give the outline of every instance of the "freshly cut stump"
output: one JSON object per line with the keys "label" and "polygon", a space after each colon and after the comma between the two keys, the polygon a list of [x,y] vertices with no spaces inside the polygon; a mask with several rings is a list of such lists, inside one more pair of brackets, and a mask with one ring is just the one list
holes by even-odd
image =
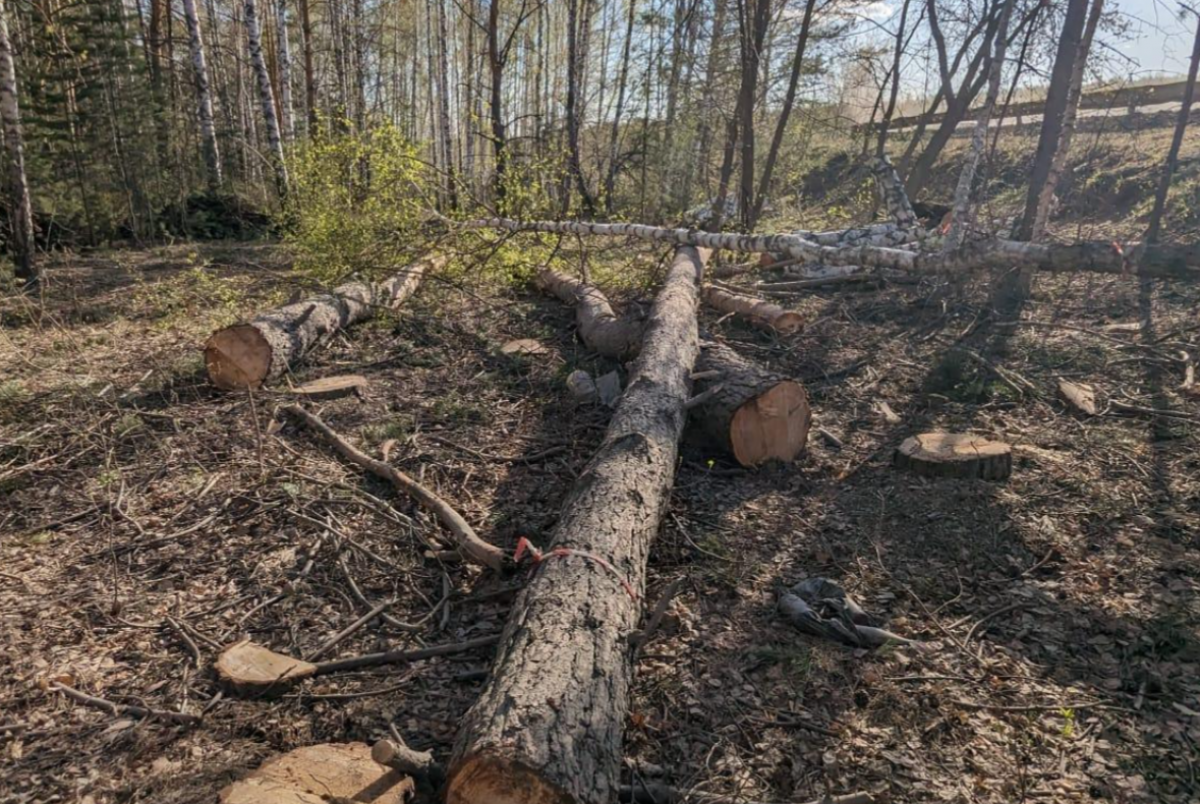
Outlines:
{"label": "freshly cut stump", "polygon": [[949,478],[995,480],[1005,479],[1010,476],[1012,467],[1012,450],[1010,445],[973,435],[944,433],[924,433],[905,440],[896,451],[894,458],[895,465],[925,476]]}
{"label": "freshly cut stump", "polygon": [[699,351],[696,313],[703,259],[693,248],[679,248],[649,317],[636,368],[612,418],[601,446],[575,483],[561,513],[551,547],[512,607],[490,678],[462,724],[449,771],[446,804],[612,804],[617,798],[622,757],[622,731],[629,711],[632,669],[629,637],[639,621],[649,549],[668,506],[686,414],[690,375]]}
{"label": "freshly cut stump", "polygon": [[412,779],[396,770],[381,766],[372,759],[370,746],[356,742],[341,744],[320,744],[297,749],[268,761],[245,778],[225,787],[220,794],[220,804],[328,804],[332,802],[369,802],[373,804],[406,804],[414,788]]}
{"label": "freshly cut stump", "polygon": [[341,285],[329,293],[262,313],[251,320],[219,330],[208,339],[204,351],[207,372],[214,385],[224,390],[255,389],[267,381],[279,377],[316,345],[331,334],[368,318],[379,308],[395,309],[416,290],[425,272],[442,264],[442,257],[414,264],[384,282],[376,283],[353,282]]}
{"label": "freshly cut stump", "polygon": [[721,312],[742,315],[755,326],[787,335],[796,333],[803,329],[806,320],[802,314],[765,300],[748,295],[729,292],[712,286],[706,286],[702,292],[702,298],[707,305]]}
{"label": "freshly cut stump", "polygon": [[226,649],[220,656],[215,667],[218,678],[234,692],[240,695],[265,695],[284,692],[295,682],[314,675],[317,665],[277,653],[250,641],[242,641]]}
{"label": "freshly cut stump", "polygon": [[791,462],[806,448],[812,415],[806,392],[801,384],[769,371],[743,358],[729,347],[714,343],[705,346],[696,365],[697,373],[706,378],[697,380],[696,389],[699,395],[713,391],[712,396],[692,410],[692,418],[743,466],[752,467],[773,460]]}

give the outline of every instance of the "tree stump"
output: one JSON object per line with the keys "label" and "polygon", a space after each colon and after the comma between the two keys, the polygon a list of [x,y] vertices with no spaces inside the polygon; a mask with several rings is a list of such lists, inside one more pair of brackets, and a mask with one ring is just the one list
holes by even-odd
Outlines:
{"label": "tree stump", "polygon": [[937,433],[926,433],[905,440],[896,451],[894,458],[895,465],[921,475],[931,477],[968,479],[1001,480],[1010,476],[1012,465],[1012,451],[1010,445],[967,434]]}

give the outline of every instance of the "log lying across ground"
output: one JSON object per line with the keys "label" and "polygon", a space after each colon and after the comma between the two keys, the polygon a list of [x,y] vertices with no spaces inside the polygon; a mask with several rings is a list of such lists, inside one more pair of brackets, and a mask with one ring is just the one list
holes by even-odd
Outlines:
{"label": "log lying across ground", "polygon": [[[772,460],[792,461],[805,450],[812,415],[803,388],[799,383],[763,369],[727,348],[704,348],[695,366],[697,375],[706,375],[710,380],[691,410],[693,416],[720,447],[729,451],[742,466],[751,467]],[[539,279],[540,284],[568,303],[585,300],[577,306],[577,321],[581,339],[593,351],[609,357],[622,358],[636,352],[641,346],[644,324],[636,320],[616,317],[606,297],[599,289],[549,269],[543,269]],[[595,309],[605,310],[603,318],[596,317]],[[701,252],[701,260],[707,260],[707,252]]]}
{"label": "log lying across ground", "polygon": [[251,320],[219,330],[208,339],[204,349],[207,372],[214,385],[224,390],[253,389],[280,376],[322,340],[334,332],[369,318],[379,308],[395,309],[415,291],[425,273],[442,265],[444,258],[433,258],[410,266],[389,279],[378,283],[352,282],[341,285],[329,293],[262,313]]}
{"label": "log lying across ground", "polygon": [[553,541],[553,548],[514,603],[488,683],[463,722],[449,770],[447,804],[609,804],[617,799],[622,753],[622,729],[628,712],[631,675],[630,637],[638,623],[650,546],[668,505],[691,385],[689,377],[699,352],[697,310],[703,260],[695,248],[680,248],[677,252],[648,319],[637,364],[597,453],[576,482],[562,511]]}
{"label": "log lying across ground", "polygon": [[1037,270],[1053,272],[1092,272],[1114,274],[1133,274],[1148,277],[1200,280],[1200,244],[1176,245],[1158,244],[1121,246],[1111,242],[1088,241],[1072,244],[1032,244],[997,238],[969,242],[951,254],[869,245],[823,246],[797,234],[745,235],[658,227],[635,224],[612,224],[566,221],[520,221],[496,218],[464,223],[465,228],[492,228],[510,231],[634,237],[652,241],[756,254],[767,253],[785,255],[801,262],[832,266],[849,265],[934,274],[953,273],[986,267],[1008,268],[1031,263]]}
{"label": "log lying across ground", "polygon": [[803,329],[805,322],[804,316],[798,312],[786,309],[774,303],[749,295],[727,291],[707,284],[702,290],[702,298],[707,305],[721,312],[740,315],[744,317],[755,326],[787,335],[795,333]]}

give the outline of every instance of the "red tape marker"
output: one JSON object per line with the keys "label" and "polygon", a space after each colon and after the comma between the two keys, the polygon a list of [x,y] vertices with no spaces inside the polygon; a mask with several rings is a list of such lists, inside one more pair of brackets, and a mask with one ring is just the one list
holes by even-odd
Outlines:
{"label": "red tape marker", "polygon": [[576,555],[596,563],[613,574],[634,602],[638,601],[637,595],[631,585],[617,570],[610,562],[602,557],[589,552],[562,547],[552,549],[548,553],[544,553],[535,546],[525,537],[520,537],[513,557],[515,562],[519,564],[527,552],[530,556],[532,563],[535,567],[550,558],[561,557]]}

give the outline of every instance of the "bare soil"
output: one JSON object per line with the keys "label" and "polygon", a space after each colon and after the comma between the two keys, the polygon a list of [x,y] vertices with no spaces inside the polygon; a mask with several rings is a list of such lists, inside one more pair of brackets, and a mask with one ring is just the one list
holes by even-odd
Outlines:
{"label": "bare soil", "polygon": [[[652,552],[650,600],[675,577],[686,578],[667,625],[643,651],[626,739],[631,775],[751,801],[796,801],[868,788],[891,802],[1195,802],[1200,796],[1200,397],[1181,387],[1200,346],[1200,288],[1162,283],[1143,290],[1132,277],[1041,277],[1016,329],[987,324],[985,276],[955,287],[935,283],[810,292],[790,302],[810,319],[804,333],[781,339],[704,312],[708,334],[806,383],[817,415],[808,453],[792,465],[742,471],[689,433],[667,521]],[[316,439],[273,417],[287,384],[251,396],[219,394],[204,381],[198,347],[211,329],[294,293],[286,258],[271,246],[184,247],[64,259],[43,301],[7,299],[0,311],[0,802],[212,802],[222,787],[276,753],[319,742],[380,739],[392,723],[413,746],[444,757],[490,663],[487,651],[309,680],[274,701],[221,697],[211,669],[219,648],[245,635],[280,652],[303,657],[367,610],[349,581],[372,603],[394,598],[393,617],[423,624],[412,632],[376,622],[337,648],[338,656],[460,641],[500,631],[515,579],[425,555],[438,525],[386,486],[338,460]],[[313,405],[331,426],[375,454],[391,440],[390,460],[446,497],[486,537],[510,550],[521,535],[544,547],[565,494],[603,435],[607,410],[573,405],[562,381],[575,367],[601,373],[621,366],[591,357],[573,337],[571,311],[519,285],[431,280],[405,308],[334,338],[296,370],[292,383],[352,372],[369,378],[366,394]],[[835,580],[916,647],[855,650],[796,633],[774,610],[779,590],[812,574]],[[1015,445],[1015,471],[1007,482],[928,480],[894,470],[890,453],[906,436],[935,429],[974,433]],[[53,689],[55,681],[116,702],[205,714],[200,725],[181,726],[114,715],[73,702]],[[1058,377],[1095,385],[1101,415],[1082,419],[1054,398]],[[644,252],[627,306],[645,293],[663,254]],[[515,338],[539,338],[549,354],[504,356],[498,347]],[[876,405],[884,400],[902,419],[891,425]],[[1170,415],[1120,412],[1119,403]]]}

